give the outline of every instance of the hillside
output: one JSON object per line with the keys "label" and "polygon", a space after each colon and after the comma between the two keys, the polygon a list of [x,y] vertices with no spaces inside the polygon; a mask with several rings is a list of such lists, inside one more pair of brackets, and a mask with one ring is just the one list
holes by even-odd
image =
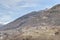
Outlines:
{"label": "hillside", "polygon": [[[6,25],[2,27],[0,27],[1,28],[0,31],[1,32],[0,37],[1,40],[60,40],[60,4],[59,4],[57,5],[56,5],[51,8],[47,10],[35,11],[25,15],[21,17],[10,23],[9,23]],[[2,37],[2,38],[1,39],[1,37]]]}
{"label": "hillside", "polygon": [[10,23],[6,25],[2,28],[2,30],[9,29],[14,29],[19,27],[32,26],[30,27],[40,26],[44,26],[48,25],[53,26],[60,26],[60,4],[59,4],[55,6],[50,9],[46,10],[38,11],[37,12],[35,11],[25,15],[21,17]]}

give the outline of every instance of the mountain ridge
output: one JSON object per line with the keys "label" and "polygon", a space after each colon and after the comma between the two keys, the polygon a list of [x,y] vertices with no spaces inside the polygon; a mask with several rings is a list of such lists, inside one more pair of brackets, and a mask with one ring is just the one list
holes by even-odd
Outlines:
{"label": "mountain ridge", "polygon": [[[15,29],[16,28],[22,27],[24,25],[24,26],[27,26],[28,23],[28,27],[30,24],[31,26],[37,26],[37,25],[56,25],[56,23],[50,21],[54,21],[54,18],[55,18],[55,21],[60,20],[60,19],[58,19],[59,17],[58,16],[60,16],[59,11],[60,10],[58,7],[60,7],[60,4],[56,5],[53,7],[47,10],[42,10],[42,11],[35,11],[25,15],[17,19],[16,20],[10,23],[9,23],[0,29],[5,30],[5,29]],[[32,21],[32,22],[29,22],[29,21]],[[60,25],[60,23],[57,22]],[[56,16],[54,16],[55,14]],[[36,25],[36,23],[38,24]],[[35,25],[34,22],[35,22]],[[53,24],[50,24],[53,23]],[[36,19],[38,19],[36,20]],[[42,19],[40,20],[40,19]],[[58,14],[57,14],[58,13]],[[37,21],[38,20],[38,21]],[[45,20],[45,21],[44,20]],[[44,21],[44,22],[43,22]]]}
{"label": "mountain ridge", "polygon": [[35,11],[25,15],[21,17],[20,17],[14,21],[10,23],[9,22],[6,26],[5,24],[4,27],[0,27],[0,40],[60,40],[60,4],[56,5],[51,8],[47,10]]}

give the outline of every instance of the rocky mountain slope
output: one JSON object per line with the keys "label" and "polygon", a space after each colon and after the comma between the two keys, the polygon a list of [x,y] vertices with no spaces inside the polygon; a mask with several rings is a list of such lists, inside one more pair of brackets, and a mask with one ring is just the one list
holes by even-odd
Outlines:
{"label": "rocky mountain slope", "polygon": [[44,26],[48,25],[53,26],[60,26],[60,4],[56,5],[50,9],[46,10],[38,11],[37,12],[35,11],[23,16],[12,22],[4,26],[5,27],[1,29],[3,30],[10,29],[14,29],[19,27],[32,26],[30,27],[40,26]]}
{"label": "rocky mountain slope", "polygon": [[60,40],[60,4],[56,5],[51,8],[47,10],[35,11],[30,13],[23,16],[8,24],[3,27],[1,27],[0,32],[0,40]]}

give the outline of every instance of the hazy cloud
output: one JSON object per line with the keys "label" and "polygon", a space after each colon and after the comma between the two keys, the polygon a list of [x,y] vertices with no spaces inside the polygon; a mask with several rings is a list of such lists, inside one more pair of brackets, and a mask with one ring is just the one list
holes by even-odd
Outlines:
{"label": "hazy cloud", "polygon": [[0,23],[6,24],[7,23],[11,20],[12,20],[12,17],[8,15],[4,15],[0,17]]}

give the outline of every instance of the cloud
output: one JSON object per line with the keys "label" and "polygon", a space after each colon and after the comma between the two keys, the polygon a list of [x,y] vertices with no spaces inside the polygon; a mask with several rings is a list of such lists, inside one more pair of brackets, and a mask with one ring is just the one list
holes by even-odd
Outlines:
{"label": "cloud", "polygon": [[40,1],[38,0],[0,0],[0,4],[1,4],[5,7],[9,9],[15,9],[19,7],[19,8],[26,7],[34,7],[38,5],[36,4]]}
{"label": "cloud", "polygon": [[0,4],[4,5],[4,6],[8,7],[8,8],[13,6],[16,5],[17,1],[18,2],[22,0],[0,0]]}
{"label": "cloud", "polygon": [[21,9],[28,7],[33,7],[31,8],[36,7],[46,5],[44,6],[49,5],[50,5],[54,3],[55,3],[59,2],[55,0],[51,1],[53,0],[0,0],[0,4],[1,4],[5,7],[12,10],[20,10],[17,8],[23,8]]}
{"label": "cloud", "polygon": [[6,24],[10,22],[11,19],[12,21],[12,17],[8,15],[4,15],[0,17],[0,24]]}

